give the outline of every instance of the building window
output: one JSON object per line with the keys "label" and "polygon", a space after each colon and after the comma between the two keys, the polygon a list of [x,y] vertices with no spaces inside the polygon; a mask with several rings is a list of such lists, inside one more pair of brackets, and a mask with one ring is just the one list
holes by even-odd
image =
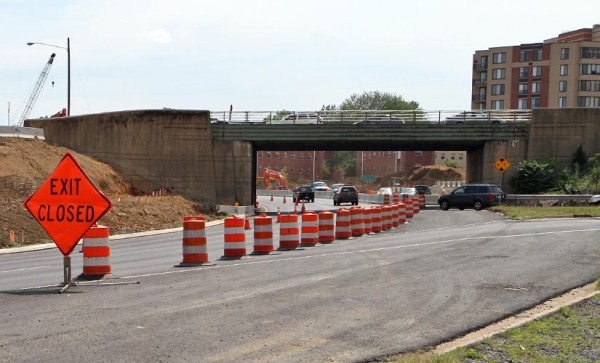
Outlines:
{"label": "building window", "polygon": [[290,173],[293,174],[295,173],[295,169],[292,165],[292,167],[290,167]]}
{"label": "building window", "polygon": [[459,160],[463,160],[464,158],[464,154],[463,153],[459,153]]}
{"label": "building window", "polygon": [[600,74],[600,64],[580,64],[579,69],[579,74],[582,75],[593,75]]}
{"label": "building window", "polygon": [[440,153],[440,159],[443,160],[445,159],[445,153]]}
{"label": "building window", "polygon": [[524,109],[528,109],[528,100],[525,98],[521,99],[518,99],[518,109],[522,110]]}
{"label": "building window", "polygon": [[533,50],[533,61],[541,61],[543,57],[543,53],[541,49],[539,50]]}
{"label": "building window", "polygon": [[532,77],[542,77],[542,67],[540,66],[536,66],[532,67]]}
{"label": "building window", "polygon": [[584,80],[580,80],[578,83],[578,90],[583,91],[592,91],[596,92],[600,91],[600,81]]}
{"label": "building window", "polygon": [[600,97],[592,97],[580,96],[577,101],[578,105],[576,106],[581,107],[600,107]]}
{"label": "building window", "polygon": [[541,82],[532,82],[532,86],[531,90],[532,94],[540,94],[541,92]]}
{"label": "building window", "polygon": [[492,79],[494,80],[505,79],[505,76],[506,72],[504,68],[498,68],[492,70]]}
{"label": "building window", "polygon": [[568,75],[568,65],[564,64],[562,65],[560,65],[560,75],[563,76]]}
{"label": "building window", "polygon": [[559,92],[566,92],[567,90],[567,81],[559,81]]}
{"label": "building window", "polygon": [[520,61],[523,62],[529,61],[529,52],[527,51],[520,51]]}
{"label": "building window", "polygon": [[311,153],[307,153],[306,155],[306,159],[309,160],[313,159],[312,158],[312,157]]}
{"label": "building window", "polygon": [[451,160],[455,160],[456,156],[456,154],[455,153],[451,153],[451,157],[450,158]]}
{"label": "building window", "polygon": [[492,109],[497,110],[505,109],[504,108],[504,100],[495,100],[491,102],[491,105]]}
{"label": "building window", "polygon": [[492,85],[492,95],[503,95],[505,90],[505,85],[503,84],[498,84],[496,85]]}
{"label": "building window", "polygon": [[301,152],[298,156],[298,158],[302,160],[304,156],[303,152],[302,154]]}
{"label": "building window", "polygon": [[520,67],[519,70],[519,78],[522,79],[527,79],[528,77],[529,72],[529,68],[527,67]]}
{"label": "building window", "polygon": [[558,106],[561,108],[567,107],[567,97],[559,97],[558,102]]}
{"label": "building window", "polygon": [[275,159],[279,159],[280,155],[279,152],[275,152],[274,157]]}
{"label": "building window", "polygon": [[541,98],[532,98],[531,100],[532,108],[539,108],[541,105]]}
{"label": "building window", "polygon": [[518,86],[518,94],[521,95],[527,95],[529,91],[527,83],[519,83]]}
{"label": "building window", "polygon": [[271,152],[267,152],[267,158],[269,158],[270,160],[271,156]]}
{"label": "building window", "polygon": [[500,52],[502,53],[493,53],[493,62],[494,64],[498,64],[505,63],[506,61],[506,53],[504,52]]}
{"label": "building window", "polygon": [[293,161],[295,158],[295,154],[291,154],[290,157]]}
{"label": "building window", "polygon": [[283,156],[284,159],[287,158],[287,152],[285,152],[284,151]]}
{"label": "building window", "polygon": [[264,152],[260,151],[258,153],[258,158],[262,158],[263,157],[263,153]]}
{"label": "building window", "polygon": [[598,47],[582,47],[581,50],[581,58],[589,58],[596,59],[600,58],[600,48]]}
{"label": "building window", "polygon": [[561,60],[565,60],[569,59],[569,48],[561,48],[560,54],[560,58]]}
{"label": "building window", "polygon": [[303,168],[301,167],[298,168],[298,172],[300,175],[303,171]]}
{"label": "building window", "polygon": [[415,156],[422,156],[422,151],[415,151]]}

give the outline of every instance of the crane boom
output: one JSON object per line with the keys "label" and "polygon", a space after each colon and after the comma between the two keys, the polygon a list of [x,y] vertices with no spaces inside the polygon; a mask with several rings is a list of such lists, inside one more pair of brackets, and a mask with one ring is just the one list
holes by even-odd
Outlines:
{"label": "crane boom", "polygon": [[44,67],[41,73],[26,104],[17,126],[22,126],[23,122],[29,115],[39,95],[51,68],[55,55],[55,53],[52,53],[48,61]]}

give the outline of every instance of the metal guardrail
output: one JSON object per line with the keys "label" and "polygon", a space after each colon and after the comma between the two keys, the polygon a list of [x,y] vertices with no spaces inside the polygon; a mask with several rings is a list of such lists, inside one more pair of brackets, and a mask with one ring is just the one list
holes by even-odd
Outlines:
{"label": "metal guardrail", "polygon": [[35,138],[44,139],[44,133],[43,129],[27,127],[13,126],[0,126],[0,137],[14,137],[31,138]]}
{"label": "metal guardrail", "polygon": [[[220,123],[285,123],[289,124],[326,123],[354,123],[363,121],[386,122],[396,123],[401,119],[407,124],[443,124],[448,117],[460,117],[466,113],[480,113],[485,115],[482,119],[500,119],[510,122],[527,122],[531,120],[532,110],[526,110],[441,110],[437,111],[415,110],[323,110],[319,111],[210,111],[211,122]],[[283,119],[291,115],[307,116],[309,117],[299,117],[299,121]]]}

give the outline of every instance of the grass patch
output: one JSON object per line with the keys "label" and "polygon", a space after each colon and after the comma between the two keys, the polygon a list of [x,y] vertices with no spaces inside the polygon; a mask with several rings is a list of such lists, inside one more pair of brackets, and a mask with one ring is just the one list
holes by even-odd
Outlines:
{"label": "grass patch", "polygon": [[600,216],[600,208],[596,206],[575,206],[553,207],[531,207],[509,206],[500,205],[502,206],[491,207],[490,210],[504,214],[507,218],[514,219],[530,219],[554,217],[595,216],[593,217]]}
{"label": "grass patch", "polygon": [[[457,349],[451,352],[440,355],[435,355],[431,353],[414,353],[403,355],[389,362],[402,363],[443,363],[466,362],[544,362],[552,363],[567,362],[600,362],[600,293],[595,297],[571,306],[564,307],[554,314],[528,323],[470,346]],[[596,285],[600,285],[599,279]]]}

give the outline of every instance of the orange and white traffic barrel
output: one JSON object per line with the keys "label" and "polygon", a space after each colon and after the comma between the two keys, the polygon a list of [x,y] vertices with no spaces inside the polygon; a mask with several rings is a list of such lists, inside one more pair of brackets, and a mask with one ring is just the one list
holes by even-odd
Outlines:
{"label": "orange and white traffic barrel", "polygon": [[337,212],[336,219],[336,231],[335,233],[336,239],[347,239],[352,236],[350,216],[350,211],[341,207]]}
{"label": "orange and white traffic barrel", "polygon": [[245,236],[245,218],[242,218],[235,216],[225,218],[224,223],[224,259],[233,259],[240,258],[246,255]]}
{"label": "orange and white traffic barrel", "polygon": [[426,207],[426,198],[425,194],[421,193],[419,196],[419,205],[421,209],[425,209]]}
{"label": "orange and white traffic barrel", "polygon": [[294,214],[282,214],[280,217],[280,237],[279,250],[293,250],[298,248],[300,244],[299,232],[298,223],[298,215]]}
{"label": "orange and white traffic barrel", "polygon": [[372,208],[371,206],[371,222],[372,232],[376,233],[380,233],[382,230],[382,211],[381,207],[377,206],[373,206]]}
{"label": "orange and white traffic barrel", "polygon": [[419,199],[419,197],[417,196],[415,196],[412,198],[413,202],[413,212],[416,214],[420,212]]}
{"label": "orange and white traffic barrel", "polygon": [[273,231],[272,229],[273,219],[265,214],[261,214],[261,215],[254,217],[254,247],[253,254],[268,254],[274,250],[273,239]]}
{"label": "orange and white traffic barrel", "polygon": [[323,211],[318,214],[319,220],[319,243],[324,244],[332,243],[335,239],[335,235],[334,214],[329,211]]}
{"label": "orange and white traffic barrel", "polygon": [[393,196],[393,203],[396,204],[400,202],[400,195],[398,193],[394,193]]}
{"label": "orange and white traffic barrel", "polygon": [[100,277],[111,273],[109,240],[110,230],[107,226],[98,226],[94,225],[84,234],[82,246],[83,254],[83,277]]}
{"label": "orange and white traffic barrel", "polygon": [[353,237],[360,237],[365,233],[364,228],[362,207],[352,207],[350,209],[351,231]]}
{"label": "orange and white traffic barrel", "polygon": [[392,227],[396,227],[400,224],[399,219],[399,205],[396,203],[391,205],[392,209],[391,212],[392,214],[391,219],[392,223]]}
{"label": "orange and white traffic barrel", "polygon": [[412,199],[408,198],[404,201],[404,202],[406,210],[406,217],[408,218],[412,218],[414,217],[413,204]]}
{"label": "orange and white traffic barrel", "polygon": [[304,212],[301,218],[302,222],[301,231],[301,247],[314,247],[319,241],[319,229],[318,214],[311,212]]}
{"label": "orange and white traffic barrel", "polygon": [[177,266],[179,267],[196,266],[204,264],[208,262],[207,241],[205,233],[205,221],[204,217],[189,217],[185,216],[183,223],[183,236],[182,241],[183,261]]}
{"label": "orange and white traffic barrel", "polygon": [[406,206],[405,203],[400,203],[398,204],[399,210],[399,217],[398,219],[400,224],[403,224],[407,222],[406,210]]}
{"label": "orange and white traffic barrel", "polygon": [[391,229],[392,225],[391,218],[391,205],[385,205],[383,206],[382,207],[382,228],[383,230],[387,230]]}
{"label": "orange and white traffic barrel", "polygon": [[365,234],[369,234],[372,233],[371,218],[371,209],[369,208],[362,208],[363,214],[363,223]]}
{"label": "orange and white traffic barrel", "polygon": [[384,194],[384,199],[383,204],[385,205],[390,204],[390,195],[388,194]]}

